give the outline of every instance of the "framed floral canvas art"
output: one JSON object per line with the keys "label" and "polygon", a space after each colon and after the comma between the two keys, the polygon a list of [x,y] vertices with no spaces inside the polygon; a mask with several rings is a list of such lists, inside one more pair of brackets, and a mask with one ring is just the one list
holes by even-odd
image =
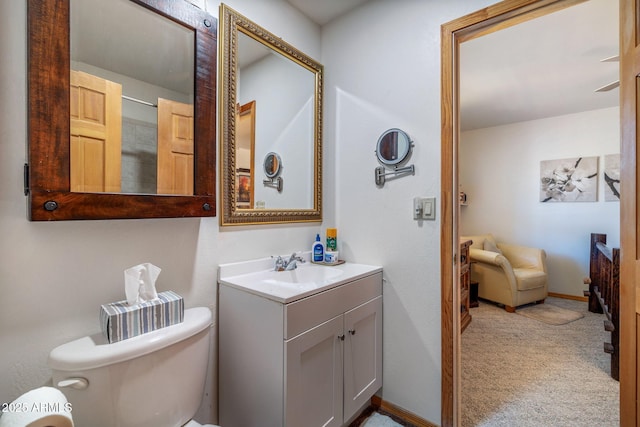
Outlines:
{"label": "framed floral canvas art", "polygon": [[553,160],[540,161],[540,202],[593,202],[597,200],[598,174],[598,156],[592,157],[583,157]]}
{"label": "framed floral canvas art", "polygon": [[620,154],[604,155],[604,191],[605,201],[620,201]]}

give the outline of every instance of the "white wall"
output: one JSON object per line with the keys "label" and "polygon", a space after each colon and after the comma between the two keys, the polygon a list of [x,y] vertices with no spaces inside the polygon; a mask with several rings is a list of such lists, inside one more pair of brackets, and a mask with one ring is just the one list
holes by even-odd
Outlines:
{"label": "white wall", "polygon": [[[460,163],[460,183],[464,192],[468,195],[469,205],[461,207],[461,234],[493,233],[499,241],[543,248],[547,254],[549,274],[549,291],[562,294],[581,296],[584,289],[583,278],[589,276],[589,256],[590,232],[607,233],[607,245],[619,247],[619,202],[604,202],[603,155],[620,153],[619,107],[587,112],[464,132],[461,136]],[[599,156],[598,202],[540,203],[540,161],[591,156]]]}
{"label": "white wall", "polygon": [[[412,220],[412,201],[415,196],[435,196],[440,205],[440,25],[490,4],[493,0],[469,1],[373,0],[322,28],[322,61],[325,66],[325,164],[336,164],[335,190],[339,249],[346,259],[384,266],[384,329],[383,398],[436,424],[440,423],[441,352],[440,337],[440,211],[436,215],[436,220],[420,222]],[[379,165],[374,154],[377,139],[386,130],[393,127],[402,128],[415,140],[415,149],[408,163],[416,166],[416,175],[389,181],[381,189],[374,184],[374,169]]]}
{"label": "white wall", "polygon": [[[159,290],[173,289],[184,297],[186,307],[207,306],[215,311],[217,265],[221,263],[287,253],[296,250],[308,250],[317,232],[321,232],[322,224],[304,224],[236,227],[220,229],[217,218],[197,219],[164,219],[97,221],[31,222],[27,221],[26,198],[23,194],[22,168],[26,160],[26,2],[1,0],[0,5],[0,94],[0,237],[0,398],[0,402],[9,402],[28,390],[49,383],[51,374],[46,364],[49,351],[58,345],[82,336],[99,332],[98,316],[100,304],[124,299],[123,271],[130,266],[147,261],[163,268],[157,283]],[[233,0],[226,3],[315,57],[320,57],[320,29],[283,1],[256,2],[252,0]],[[209,374],[206,400],[211,403],[201,411],[200,421],[215,421],[215,379]],[[209,9],[216,17],[218,2],[211,2]],[[333,212],[325,215],[326,224],[332,225]]]}

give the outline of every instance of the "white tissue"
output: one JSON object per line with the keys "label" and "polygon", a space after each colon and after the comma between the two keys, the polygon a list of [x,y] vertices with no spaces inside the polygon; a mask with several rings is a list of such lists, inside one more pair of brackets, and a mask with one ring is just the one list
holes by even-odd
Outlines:
{"label": "white tissue", "polygon": [[124,271],[125,281],[125,292],[127,301],[129,305],[150,301],[158,299],[155,283],[157,278],[161,272],[160,268],[150,263],[143,263],[130,268]]}
{"label": "white tissue", "polygon": [[0,427],[74,427],[72,416],[72,407],[62,392],[55,388],[51,387],[40,387],[24,394],[5,407],[3,406],[2,416],[0,416]]}

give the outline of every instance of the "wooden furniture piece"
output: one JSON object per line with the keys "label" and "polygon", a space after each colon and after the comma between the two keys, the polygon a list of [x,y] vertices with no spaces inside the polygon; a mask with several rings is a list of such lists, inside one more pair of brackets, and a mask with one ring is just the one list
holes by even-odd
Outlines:
{"label": "wooden furniture piece", "polygon": [[600,234],[592,233],[590,247],[590,273],[589,296],[589,312],[604,313],[606,317],[603,328],[611,333],[611,343],[604,342],[604,352],[611,354],[611,377],[619,381],[619,311],[620,295],[619,282],[620,272],[619,268],[620,248],[610,248],[606,246],[606,234]]}
{"label": "wooden furniture piece", "polygon": [[460,301],[460,322],[461,332],[464,331],[471,321],[470,308],[470,264],[469,249],[472,243],[472,240],[460,241],[460,252],[459,256],[460,266],[459,293]]}
{"label": "wooden furniture piece", "polygon": [[220,282],[219,297],[219,424],[230,427],[256,426],[275,427],[319,426],[338,427],[345,425],[369,404],[371,398],[382,385],[382,272],[377,272],[294,301],[284,303]]}
{"label": "wooden furniture piece", "polygon": [[470,308],[474,308],[479,307],[479,302],[478,291],[479,283],[476,281],[470,281],[469,296],[469,306]]}

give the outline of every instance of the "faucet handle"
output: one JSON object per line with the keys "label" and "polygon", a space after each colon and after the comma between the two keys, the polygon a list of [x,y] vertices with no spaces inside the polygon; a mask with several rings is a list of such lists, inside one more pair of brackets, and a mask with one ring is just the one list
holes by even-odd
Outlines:
{"label": "faucet handle", "polygon": [[274,264],[274,269],[275,271],[279,271],[283,270],[285,266],[285,262],[282,258],[281,256],[277,256],[277,257]]}

